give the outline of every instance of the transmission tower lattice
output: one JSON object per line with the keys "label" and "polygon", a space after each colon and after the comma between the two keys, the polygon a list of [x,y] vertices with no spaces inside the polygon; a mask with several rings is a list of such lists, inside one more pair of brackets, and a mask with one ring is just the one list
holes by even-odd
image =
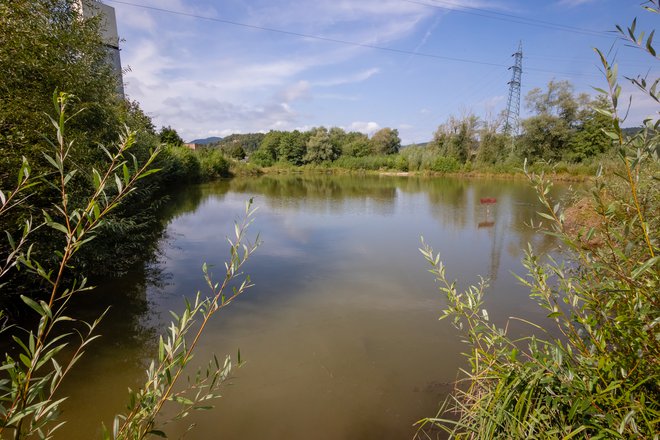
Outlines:
{"label": "transmission tower lattice", "polygon": [[509,68],[512,72],[512,79],[508,82],[509,86],[509,93],[506,112],[506,119],[504,129],[504,133],[507,134],[517,135],[519,132],[520,119],[519,121],[520,111],[521,79],[522,75],[522,61],[523,57],[522,46],[522,42],[520,42],[517,52],[512,55],[514,58],[514,65]]}

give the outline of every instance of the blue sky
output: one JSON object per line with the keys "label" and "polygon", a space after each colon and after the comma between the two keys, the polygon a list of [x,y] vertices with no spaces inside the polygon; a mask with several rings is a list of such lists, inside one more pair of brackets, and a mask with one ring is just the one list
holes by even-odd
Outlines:
{"label": "blue sky", "polygon": [[[543,87],[551,79],[571,81],[579,93],[606,86],[593,47],[615,54],[622,74],[634,75],[658,68],[649,59],[607,33],[617,24],[627,25],[638,15],[641,28],[653,29],[655,17],[643,11],[636,0],[221,0],[103,0],[116,10],[123,66],[130,69],[124,76],[128,98],[137,100],[158,126],[173,126],[185,140],[271,130],[308,129],[315,126],[338,126],[371,134],[380,127],[397,128],[404,144],[429,140],[438,126],[451,115],[460,116],[471,112],[487,120],[495,119],[506,105],[513,56],[520,40],[523,44],[522,117],[528,114],[523,98],[533,87]],[[626,125],[636,125],[655,108],[630,86],[623,90],[635,99]],[[394,51],[365,47],[376,46]]]}

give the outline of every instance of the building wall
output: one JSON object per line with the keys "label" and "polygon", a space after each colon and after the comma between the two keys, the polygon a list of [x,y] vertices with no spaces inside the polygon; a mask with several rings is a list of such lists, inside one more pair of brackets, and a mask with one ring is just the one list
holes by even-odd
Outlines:
{"label": "building wall", "polygon": [[82,13],[83,18],[92,18],[99,15],[102,17],[100,26],[102,41],[106,48],[108,56],[108,62],[113,68],[118,78],[118,93],[124,98],[123,78],[119,45],[119,39],[115,11],[112,7],[94,0],[77,0],[76,5]]}

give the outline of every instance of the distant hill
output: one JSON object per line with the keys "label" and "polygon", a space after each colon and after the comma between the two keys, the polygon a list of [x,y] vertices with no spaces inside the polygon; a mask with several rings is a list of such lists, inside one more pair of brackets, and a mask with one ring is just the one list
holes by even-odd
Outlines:
{"label": "distant hill", "polygon": [[426,142],[416,143],[405,145],[404,145],[401,147],[402,149],[410,147],[425,147],[432,142],[430,141]]}
{"label": "distant hill", "polygon": [[622,128],[623,133],[628,136],[633,136],[637,134],[638,132],[642,130],[642,127],[628,127],[626,128]]}
{"label": "distant hill", "polygon": [[250,154],[258,149],[259,146],[265,135],[264,133],[248,133],[244,134],[233,134],[228,136],[217,142],[214,142],[211,148],[230,149],[238,147],[242,148],[245,153]]}
{"label": "distant hill", "polygon": [[223,138],[221,137],[217,137],[213,136],[215,137],[210,137],[201,139],[197,139],[190,142],[191,143],[201,145],[205,145],[220,142]]}

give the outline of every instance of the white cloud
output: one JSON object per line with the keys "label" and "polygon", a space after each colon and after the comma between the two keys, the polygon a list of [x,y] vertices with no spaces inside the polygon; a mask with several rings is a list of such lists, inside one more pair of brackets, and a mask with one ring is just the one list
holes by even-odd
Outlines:
{"label": "white cloud", "polygon": [[377,131],[381,128],[379,124],[372,121],[368,122],[356,121],[350,124],[349,129],[351,131],[356,131],[371,135],[372,134]]}
{"label": "white cloud", "polygon": [[214,136],[225,137],[231,135],[231,134],[240,133],[240,131],[235,129],[229,128],[225,128],[227,129],[217,130],[208,130],[206,134],[209,136]]}
{"label": "white cloud", "polygon": [[561,6],[574,7],[589,3],[592,3],[596,0],[560,0],[558,4]]}
{"label": "white cloud", "polygon": [[287,87],[282,91],[281,96],[284,101],[288,102],[309,97],[310,85],[308,81],[301,80],[292,85]]}
{"label": "white cloud", "polygon": [[486,112],[491,112],[503,102],[505,101],[505,96],[501,95],[496,95],[498,96],[493,96],[488,98],[481,101],[476,104],[478,107],[482,107]]}
{"label": "white cloud", "polygon": [[[141,104],[157,125],[172,125],[184,136],[193,137],[212,132],[255,132],[275,128],[288,129],[308,123],[298,109],[312,98],[323,99],[329,108],[332,100],[359,101],[361,96],[337,93],[331,87],[367,81],[380,73],[382,68],[375,64],[358,66],[364,55],[373,52],[365,48],[277,34],[262,30],[250,30],[221,23],[116,3],[111,5],[116,9],[121,34],[126,40],[122,45],[122,62],[133,69],[125,75],[127,95]],[[385,45],[418,31],[418,26],[432,16],[438,17],[438,9],[399,0],[319,0],[312,2],[300,0],[256,0],[248,5],[242,2],[224,3],[222,13],[217,12],[215,3],[194,3],[181,0],[142,0],[145,6],[208,17],[226,18],[237,22],[366,44]],[[372,133],[380,127],[376,122],[358,122],[351,124],[352,129]],[[481,6],[483,1],[453,1],[457,5]],[[419,47],[425,43],[438,21],[437,17],[434,23],[425,33]],[[328,88],[327,93],[313,94],[315,87]],[[333,123],[327,119],[319,123]]]}
{"label": "white cloud", "polygon": [[380,72],[380,68],[375,67],[360,72],[340,77],[336,77],[331,79],[316,81],[314,85],[325,87],[340,85],[359,82],[365,81]]}

